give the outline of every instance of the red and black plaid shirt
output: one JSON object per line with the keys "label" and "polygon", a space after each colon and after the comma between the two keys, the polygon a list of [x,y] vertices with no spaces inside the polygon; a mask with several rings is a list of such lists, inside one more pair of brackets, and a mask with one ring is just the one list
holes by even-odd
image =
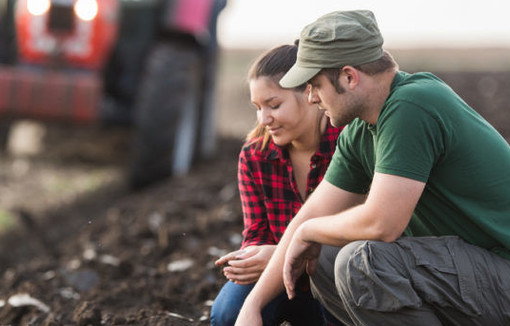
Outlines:
{"label": "red and black plaid shirt", "polygon": [[[304,199],[300,196],[296,182],[293,176],[293,168],[287,149],[276,145],[271,140],[265,150],[258,149],[257,142],[249,141],[243,147],[239,156],[238,171],[239,188],[243,211],[244,219],[243,243],[242,248],[253,245],[278,244],[289,222],[302,206]],[[310,195],[321,181],[327,169],[335,149],[338,136],[342,128],[335,128],[328,123],[328,127],[322,136],[318,149],[310,161],[310,170],[307,180],[306,195]]]}

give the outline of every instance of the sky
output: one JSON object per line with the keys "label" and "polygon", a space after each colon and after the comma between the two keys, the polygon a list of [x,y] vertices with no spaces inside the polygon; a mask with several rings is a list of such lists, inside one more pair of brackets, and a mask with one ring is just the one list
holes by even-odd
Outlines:
{"label": "sky", "polygon": [[368,9],[373,11],[385,40],[385,48],[440,47],[510,47],[510,0],[337,0],[228,0],[227,6],[219,17],[218,36],[220,44],[227,48],[254,48],[269,47],[285,43],[290,43],[298,37],[302,28],[324,14],[337,10]]}

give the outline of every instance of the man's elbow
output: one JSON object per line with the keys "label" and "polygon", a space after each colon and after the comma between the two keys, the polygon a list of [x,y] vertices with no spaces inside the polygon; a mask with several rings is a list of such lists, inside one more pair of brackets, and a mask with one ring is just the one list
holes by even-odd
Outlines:
{"label": "man's elbow", "polygon": [[375,226],[372,231],[373,231],[372,237],[370,237],[374,240],[381,241],[389,243],[389,242],[393,242],[399,238],[402,234],[405,228],[400,225],[392,223],[385,222],[382,218]]}
{"label": "man's elbow", "polygon": [[388,232],[380,235],[380,241],[386,242],[388,243],[393,242],[398,239],[401,235],[403,233],[398,233],[398,234],[394,232]]}

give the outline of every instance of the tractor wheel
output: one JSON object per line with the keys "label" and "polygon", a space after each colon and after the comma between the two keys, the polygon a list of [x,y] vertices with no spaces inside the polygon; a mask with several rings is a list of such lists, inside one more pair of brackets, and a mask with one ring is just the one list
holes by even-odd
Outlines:
{"label": "tractor wheel", "polygon": [[0,121],[0,154],[4,155],[7,154],[7,149],[10,132],[12,123],[9,121]]}
{"label": "tractor wheel", "polygon": [[142,78],[135,109],[135,117],[136,135],[133,161],[130,172],[130,185],[135,188],[140,188],[172,175],[182,175],[188,172],[193,162],[199,123],[199,108],[201,93],[202,77],[200,56],[195,48],[171,43],[160,43],[152,50],[147,59],[146,69]]}

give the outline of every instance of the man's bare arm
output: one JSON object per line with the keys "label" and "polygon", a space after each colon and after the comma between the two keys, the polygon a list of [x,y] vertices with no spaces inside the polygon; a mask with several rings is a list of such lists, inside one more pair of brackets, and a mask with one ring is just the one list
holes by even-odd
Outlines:
{"label": "man's bare arm", "polygon": [[425,183],[407,178],[386,174],[376,173],[367,200],[362,204],[340,213],[321,217],[302,225],[303,240],[336,246],[343,246],[348,243],[357,240],[374,240],[390,242],[400,237],[410,221],[411,216],[424,189]]}
{"label": "man's bare arm", "polygon": [[391,242],[400,237],[410,220],[412,214],[425,186],[422,182],[398,176],[376,173],[367,200],[361,204],[339,213],[308,220],[302,223],[295,232],[287,251],[284,267],[284,282],[289,297],[293,298],[296,279],[302,271],[304,264],[313,271],[317,261],[318,252],[313,248],[319,244],[326,244],[334,246],[343,246],[355,240],[373,240]]}
{"label": "man's bare arm", "polygon": [[364,201],[365,195],[351,193],[336,187],[324,180],[323,180],[288,226],[269,263],[256,285],[247,298],[240,313],[236,323],[237,326],[246,325],[255,325],[257,320],[260,320],[260,313],[263,307],[284,290],[283,281],[283,265],[287,248],[295,231],[304,221],[321,216],[330,215],[360,204]]}

